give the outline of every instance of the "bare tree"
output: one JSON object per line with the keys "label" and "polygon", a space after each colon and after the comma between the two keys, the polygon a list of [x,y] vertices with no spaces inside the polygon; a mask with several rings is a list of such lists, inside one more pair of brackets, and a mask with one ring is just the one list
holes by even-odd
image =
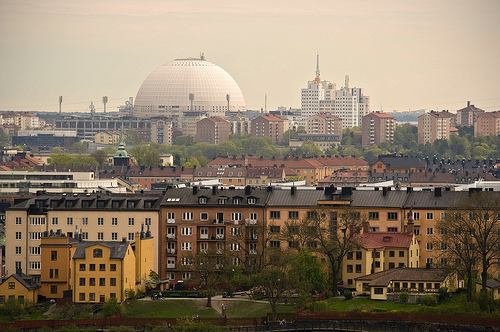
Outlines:
{"label": "bare tree", "polygon": [[307,229],[314,230],[313,236],[317,242],[317,251],[325,255],[329,262],[331,275],[330,280],[334,296],[336,296],[338,291],[338,283],[343,261],[348,252],[353,251],[356,246],[354,239],[355,235],[359,233],[364,222],[366,222],[366,216],[353,208],[349,207],[344,207],[333,211],[327,208],[320,207],[308,213],[310,224]]}
{"label": "bare tree", "polygon": [[299,252],[303,249],[307,248],[308,244],[315,239],[315,233],[310,231],[312,226],[310,219],[306,218],[300,219],[290,219],[284,222],[284,228],[281,233],[281,239],[291,244],[290,247],[295,249]]}

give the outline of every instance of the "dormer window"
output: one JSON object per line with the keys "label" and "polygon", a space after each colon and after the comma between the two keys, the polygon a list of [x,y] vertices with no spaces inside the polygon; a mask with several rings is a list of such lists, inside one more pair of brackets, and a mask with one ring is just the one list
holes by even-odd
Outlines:
{"label": "dormer window", "polygon": [[241,204],[241,198],[237,197],[236,197],[234,198],[233,199],[233,204],[237,205]]}
{"label": "dormer window", "polygon": [[229,174],[229,176],[233,176],[233,172],[229,172],[228,176]]}
{"label": "dormer window", "polygon": [[103,256],[103,254],[102,249],[94,249],[93,252],[93,257],[96,258],[102,258]]}
{"label": "dormer window", "polygon": [[198,201],[200,205],[201,204],[207,204],[207,198],[205,197],[199,197]]}
{"label": "dormer window", "polygon": [[251,197],[250,196],[247,200],[248,204],[256,204],[256,199]]}
{"label": "dormer window", "polygon": [[151,201],[144,201],[144,208],[152,208],[153,202]]}
{"label": "dormer window", "polygon": [[97,202],[97,208],[104,208],[106,203],[106,201],[103,201],[101,200]]}
{"label": "dormer window", "polygon": [[221,205],[225,205],[227,202],[227,198],[225,197],[222,197],[218,198],[218,204]]}
{"label": "dormer window", "polygon": [[113,209],[117,209],[120,208],[121,202],[119,201],[114,200],[116,201],[112,201],[112,207]]}
{"label": "dormer window", "polygon": [[127,208],[131,209],[132,207],[132,209],[135,208],[136,204],[136,202],[134,201],[127,201]]}
{"label": "dormer window", "polygon": [[212,172],[210,170],[208,173],[207,171],[207,176],[212,176]]}

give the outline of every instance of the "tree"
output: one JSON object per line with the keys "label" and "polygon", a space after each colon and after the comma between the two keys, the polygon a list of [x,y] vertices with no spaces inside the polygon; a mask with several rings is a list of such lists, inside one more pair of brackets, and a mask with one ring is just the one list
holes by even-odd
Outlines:
{"label": "tree", "polygon": [[256,285],[257,285],[264,291],[267,298],[271,307],[273,321],[277,321],[277,310],[278,300],[286,294],[291,288],[291,282],[287,274],[282,267],[280,268],[276,266],[267,266],[258,274],[254,277]]}
{"label": "tree", "polygon": [[8,145],[10,140],[9,136],[4,130],[0,128],[0,148],[2,148]]}
{"label": "tree", "polygon": [[92,152],[91,156],[94,157],[99,164],[100,166],[104,166],[106,163],[108,159],[108,154],[104,149],[100,149]]}
{"label": "tree", "polygon": [[224,253],[211,248],[205,251],[200,251],[195,253],[191,253],[181,258],[183,264],[187,270],[191,271],[192,275],[192,280],[194,284],[198,284],[202,287],[206,289],[207,299],[206,307],[211,307],[211,300],[213,295],[215,295],[215,288],[223,278],[225,274],[225,268],[229,268],[230,264],[229,263],[228,256]]}
{"label": "tree", "polygon": [[160,160],[159,153],[154,147],[146,143],[141,143],[128,150],[133,158],[134,158],[138,165],[143,166],[155,166],[160,164]]}
{"label": "tree", "polygon": [[324,155],[324,152],[312,141],[306,141],[296,150],[295,154],[300,155],[305,155],[312,156],[317,155],[315,156],[320,156]]}
{"label": "tree", "polygon": [[145,279],[144,280],[145,285],[148,290],[156,288],[156,287],[160,282],[160,276],[155,271],[151,270],[150,269],[149,278]]}
{"label": "tree", "polygon": [[118,313],[122,313],[122,308],[116,297],[111,297],[103,304],[102,309],[99,315],[103,318],[109,317]]}
{"label": "tree", "polygon": [[137,130],[133,129],[128,129],[126,135],[125,140],[124,138],[125,143],[129,146],[134,146],[143,142],[142,141],[140,134]]}
{"label": "tree", "polygon": [[196,157],[191,157],[189,161],[183,164],[184,167],[187,168],[194,168],[195,166],[197,167],[201,167],[201,165],[199,161],[198,161]]}
{"label": "tree", "polygon": [[183,136],[178,136],[175,140],[175,145],[190,146],[194,145],[196,143],[194,137],[190,135],[181,135]]}
{"label": "tree", "polygon": [[288,274],[291,280],[293,280],[295,292],[298,292],[303,304],[310,302],[310,296],[313,291],[322,292],[326,287],[326,282],[325,275],[323,271],[321,263],[313,257],[311,252],[307,249],[303,249],[296,255],[291,258],[291,268]]}
{"label": "tree", "polygon": [[328,260],[330,267],[330,280],[334,296],[337,295],[340,273],[344,259],[348,252],[353,251],[357,246],[355,238],[360,231],[364,222],[367,222],[366,216],[353,208],[349,207],[345,207],[336,211],[331,211],[325,208],[319,208],[309,212],[310,230],[315,230],[314,237],[317,242],[318,251],[325,255]]}
{"label": "tree", "polygon": [[87,153],[88,151],[88,144],[84,142],[76,142],[72,144],[70,149],[72,153],[79,154]]}

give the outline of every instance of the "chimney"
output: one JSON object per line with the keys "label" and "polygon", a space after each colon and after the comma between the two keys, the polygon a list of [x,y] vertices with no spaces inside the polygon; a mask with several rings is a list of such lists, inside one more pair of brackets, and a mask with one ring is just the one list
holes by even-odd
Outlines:
{"label": "chimney", "polygon": [[212,195],[216,195],[217,191],[217,186],[215,185],[213,186],[212,187]]}
{"label": "chimney", "polygon": [[295,186],[292,186],[291,189],[291,194],[292,196],[295,195],[295,189],[296,191]]}
{"label": "chimney", "polygon": [[198,186],[193,186],[193,195],[197,195],[198,191]]}
{"label": "chimney", "polygon": [[382,190],[383,188],[383,196],[386,196],[387,194],[387,190],[388,192],[387,187],[383,187]]}
{"label": "chimney", "polygon": [[440,187],[436,187],[434,191],[435,197],[441,197],[442,193],[442,188]]}
{"label": "chimney", "polygon": [[122,243],[123,243],[127,242],[127,238],[126,237],[122,237]]}
{"label": "chimney", "polygon": [[251,188],[248,184],[246,187],[245,185],[245,195],[250,195],[251,193]]}
{"label": "chimney", "polygon": [[470,101],[467,101],[467,107],[470,107]]}

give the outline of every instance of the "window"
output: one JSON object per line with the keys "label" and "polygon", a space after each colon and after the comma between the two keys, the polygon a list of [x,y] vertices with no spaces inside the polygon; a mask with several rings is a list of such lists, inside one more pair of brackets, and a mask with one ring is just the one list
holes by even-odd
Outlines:
{"label": "window", "polygon": [[95,264],[89,264],[89,271],[95,271]]}
{"label": "window", "polygon": [[270,211],[270,218],[273,219],[279,219],[280,217],[280,211]]}
{"label": "window", "polygon": [[116,278],[110,278],[110,286],[116,286]]}
{"label": "window", "polygon": [[16,232],[15,235],[15,239],[17,240],[21,240],[22,238],[22,232]]}
{"label": "window", "polygon": [[89,278],[89,286],[95,286],[95,278]]}
{"label": "window", "polygon": [[201,204],[207,204],[207,198],[205,197],[199,197],[198,201],[200,205]]}
{"label": "window", "polygon": [[389,232],[397,232],[398,230],[398,228],[396,227],[388,227],[387,230]]}
{"label": "window", "polygon": [[414,229],[414,234],[416,235],[420,235],[420,226],[415,226]]}
{"label": "window", "polygon": [[231,220],[234,221],[241,221],[242,219],[242,213],[231,213]]}
{"label": "window", "polygon": [[117,226],[118,224],[118,219],[116,218],[112,218],[111,223],[112,226]]}
{"label": "window", "polygon": [[99,267],[99,271],[106,271],[106,265],[104,264],[100,264]]}
{"label": "window", "polygon": [[280,241],[270,241],[270,247],[273,248],[279,248],[280,246]]}
{"label": "window", "polygon": [[405,252],[403,251],[399,251],[399,257],[405,257]]}
{"label": "window", "polygon": [[347,271],[345,272],[349,273],[353,273],[353,265],[347,265]]}
{"label": "window", "polygon": [[241,203],[241,198],[235,198],[237,197],[233,198],[233,204],[238,205],[242,204]]}
{"label": "window", "polygon": [[426,220],[432,220],[434,219],[433,214],[432,212],[427,212],[426,215]]}
{"label": "window", "polygon": [[53,217],[52,220],[52,225],[58,225],[58,218],[57,217]]}
{"label": "window", "polygon": [[186,251],[191,251],[192,249],[192,244],[188,242],[185,242],[181,243],[181,250]]}
{"label": "window", "polygon": [[248,204],[256,204],[256,199],[254,198],[248,198],[247,200]]}
{"label": "window", "polygon": [[429,235],[433,235],[433,228],[431,227],[427,227],[426,230],[426,234]]}
{"label": "window", "polygon": [[349,252],[347,252],[347,259],[349,260],[353,260],[353,252],[351,251]]}
{"label": "window", "polygon": [[362,269],[361,270],[361,266],[362,265],[358,264],[356,266],[356,273],[361,273]]}
{"label": "window", "polygon": [[280,226],[270,226],[270,233],[280,233]]}
{"label": "window", "polygon": [[53,261],[57,261],[57,251],[51,251],[51,260]]}
{"label": "window", "polygon": [[134,241],[135,239],[135,233],[128,233],[128,240],[130,241]]}
{"label": "window", "polygon": [[116,271],[116,264],[110,264],[110,271]]}
{"label": "window", "polygon": [[257,220],[258,218],[258,217],[257,213],[249,213],[249,219],[252,220]]}
{"label": "window", "polygon": [[396,212],[388,212],[387,215],[387,220],[397,220],[398,218],[398,213]]}
{"label": "window", "polygon": [[413,212],[413,220],[420,220],[420,213],[418,212]]}
{"label": "window", "polygon": [[389,265],[389,269],[395,268],[395,263],[394,262],[390,262]]}
{"label": "window", "polygon": [[80,272],[81,271],[85,271],[86,269],[86,265],[84,264],[80,264],[79,267]]}
{"label": "window", "polygon": [[71,217],[67,217],[67,225],[73,225],[73,218]]}
{"label": "window", "polygon": [[97,235],[97,239],[102,241],[103,240],[104,240],[103,232],[98,232]]}
{"label": "window", "polygon": [[83,217],[82,220],[82,224],[83,226],[87,226],[88,224],[88,218],[87,217]]}
{"label": "window", "polygon": [[369,212],[368,217],[371,220],[378,220],[379,218],[379,212]]}
{"label": "window", "polygon": [[299,217],[299,212],[297,211],[289,211],[289,213],[288,218],[291,219],[298,219]]}
{"label": "window", "polygon": [[193,213],[191,212],[183,212],[182,217],[183,220],[189,220],[187,221],[193,220]]}
{"label": "window", "polygon": [[314,219],[318,216],[317,215],[316,211],[308,211],[307,214],[307,218],[310,219]]}
{"label": "window", "polygon": [[15,224],[17,225],[21,225],[22,223],[22,218],[20,217],[16,217],[15,220]]}
{"label": "window", "polygon": [[103,256],[103,254],[102,249],[97,248],[93,250],[93,257],[96,258],[102,258]]}
{"label": "window", "polygon": [[15,254],[17,255],[21,255],[22,253],[22,247],[18,246],[16,246],[15,249]]}
{"label": "window", "polygon": [[426,250],[428,251],[432,251],[433,249],[433,243],[431,242],[427,242],[426,245]]}
{"label": "window", "polygon": [[433,264],[433,258],[431,257],[432,258],[427,258],[426,261],[426,263],[431,264]]}
{"label": "window", "polygon": [[289,248],[299,249],[298,248],[298,242],[296,241],[289,241]]}
{"label": "window", "polygon": [[208,219],[208,213],[204,212],[202,213],[200,213],[200,220],[205,221],[209,220]]}
{"label": "window", "polygon": [[79,301],[85,301],[85,293],[79,293]]}
{"label": "window", "polygon": [[15,289],[15,282],[9,282],[8,287],[10,289]]}
{"label": "window", "polygon": [[89,301],[93,301],[91,302],[95,301],[95,293],[89,293]]}
{"label": "window", "polygon": [[118,240],[117,239],[117,234],[118,233],[115,232],[111,233],[111,239],[114,241]]}
{"label": "window", "polygon": [[362,252],[360,251],[356,251],[356,260],[361,260],[362,258]]}
{"label": "window", "polygon": [[57,285],[51,285],[50,289],[50,293],[53,294],[57,294]]}
{"label": "window", "polygon": [[105,286],[106,282],[105,284],[105,278],[100,278],[99,281],[99,286]]}
{"label": "window", "polygon": [[227,202],[227,198],[225,197],[220,197],[222,198],[218,198],[218,204],[221,205],[225,205]]}
{"label": "window", "polygon": [[134,218],[128,218],[128,225],[130,226],[134,226],[135,222]]}
{"label": "window", "polygon": [[189,236],[192,235],[192,228],[190,227],[182,227],[181,230],[181,235],[185,236]]}
{"label": "window", "polygon": [[41,262],[29,262],[29,268],[32,270],[40,270],[41,268]]}
{"label": "window", "polygon": [[98,218],[97,226],[98,225],[99,226],[103,226],[104,224],[104,218]]}
{"label": "window", "polygon": [[375,268],[380,268],[380,261],[375,261]]}
{"label": "window", "polygon": [[230,246],[230,250],[233,251],[240,251],[241,248],[239,243],[231,243]]}
{"label": "window", "polygon": [[232,228],[230,228],[230,236],[240,236],[241,234],[241,229],[236,227]]}
{"label": "window", "polygon": [[447,248],[447,243],[442,242],[440,245],[441,252],[442,251],[446,251],[448,247]]}
{"label": "window", "polygon": [[391,251],[393,250],[389,251],[389,257],[395,257],[395,251]]}
{"label": "window", "polygon": [[145,218],[145,225],[151,225],[151,218]]}

